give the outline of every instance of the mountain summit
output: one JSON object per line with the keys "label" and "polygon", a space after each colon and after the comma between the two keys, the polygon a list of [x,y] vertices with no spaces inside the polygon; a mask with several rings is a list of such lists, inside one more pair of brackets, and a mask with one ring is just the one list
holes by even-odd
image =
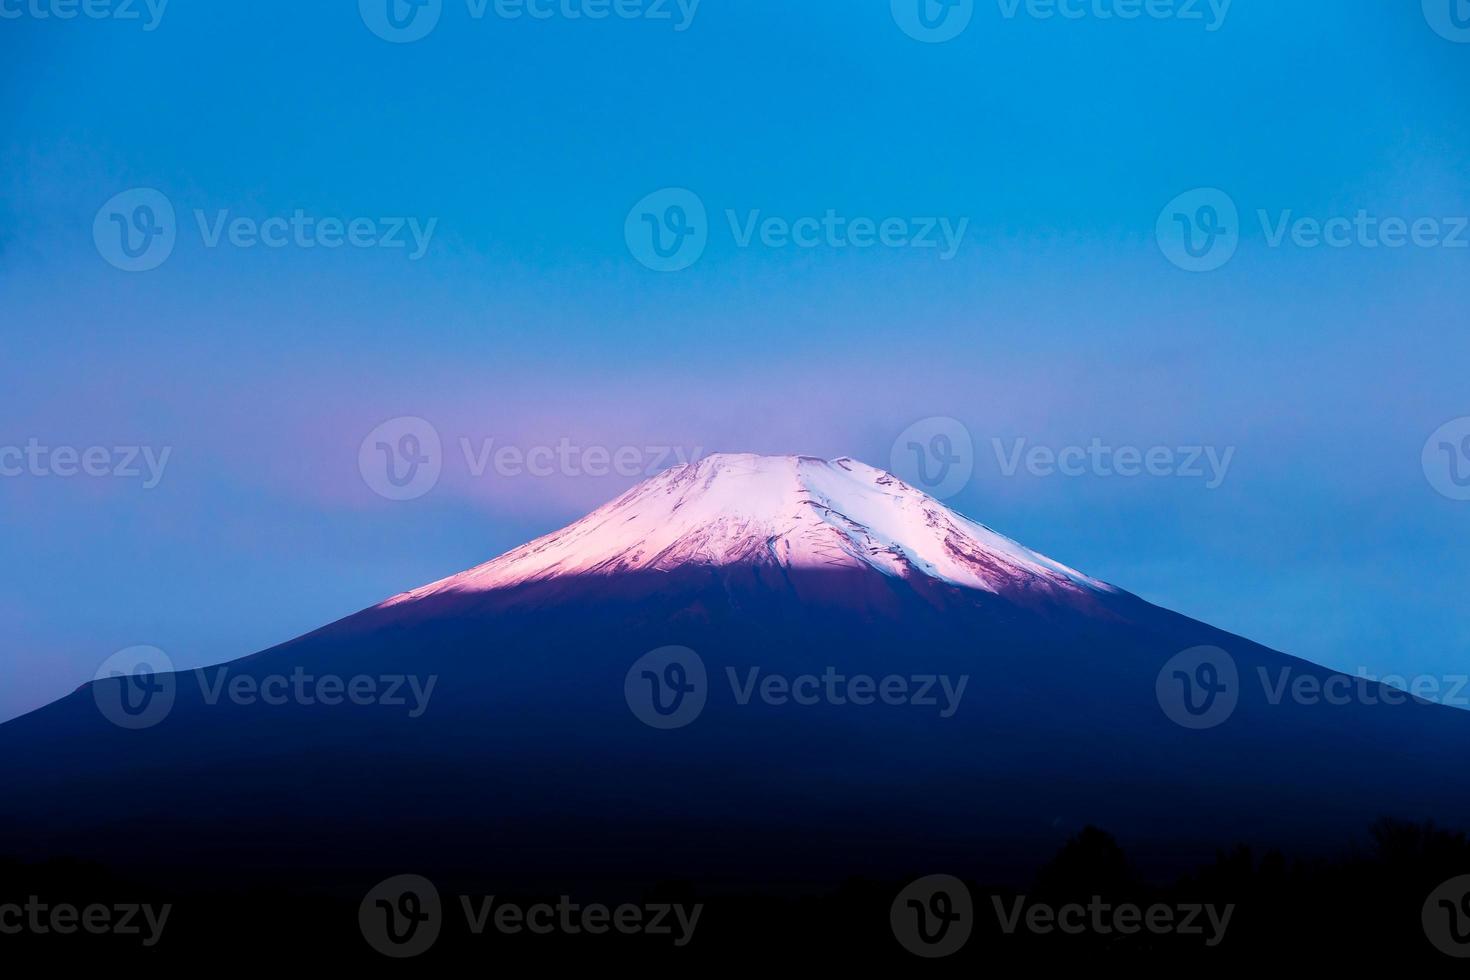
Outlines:
{"label": "mountain summit", "polygon": [[1339,847],[1382,815],[1459,825],[1470,810],[1470,784],[1446,763],[1445,748],[1470,742],[1470,713],[1389,695],[1382,686],[1299,660],[1160,608],[1060,565],[960,515],[889,474],[849,459],[717,455],[658,474],[577,522],[471,570],[394,598],[281,645],[208,670],[103,679],[0,729],[0,857],[92,859],[158,878],[254,881],[279,869],[309,869],[350,891],[408,870],[447,868],[550,894],[591,879],[639,894],[661,882],[698,880],[706,887],[833,887],[856,876],[904,878],[939,871],[986,880],[1028,874],[1084,825],[1103,827],[1171,873],[1214,855],[1224,841],[1303,854]]}
{"label": "mountain summit", "polygon": [[390,606],[433,596],[493,591],[565,576],[608,577],[632,573],[669,572],[692,566],[768,566],[781,569],[836,571],[872,570],[897,579],[929,578],[956,587],[997,594],[1043,591],[1112,594],[1117,590],[1037,553],[957,513],[889,473],[846,457],[829,461],[811,457],[717,454],[660,473],[567,527],[515,549],[483,565],[388,600]]}

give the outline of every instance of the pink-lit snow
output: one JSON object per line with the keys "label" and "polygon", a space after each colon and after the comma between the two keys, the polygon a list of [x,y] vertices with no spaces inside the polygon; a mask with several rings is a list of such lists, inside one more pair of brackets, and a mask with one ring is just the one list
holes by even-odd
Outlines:
{"label": "pink-lit snow", "polygon": [[828,461],[810,457],[718,454],[658,474],[567,527],[515,549],[483,565],[398,596],[384,605],[398,604],[436,594],[482,592],[565,576],[609,576],[623,573],[667,571],[693,565],[775,564],[789,568],[834,569],[869,568],[893,577],[927,576],[958,586],[997,593],[1032,586],[1112,594],[1116,590],[1037,553],[957,513],[890,474],[849,458]]}

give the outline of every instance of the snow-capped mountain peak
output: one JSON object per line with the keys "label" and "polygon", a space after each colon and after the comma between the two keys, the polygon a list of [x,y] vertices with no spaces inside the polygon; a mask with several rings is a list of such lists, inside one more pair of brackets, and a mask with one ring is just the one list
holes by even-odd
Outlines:
{"label": "snow-capped mountain peak", "polygon": [[956,586],[996,593],[1040,588],[1109,594],[1117,590],[1041,555],[953,511],[890,474],[847,457],[828,461],[812,457],[717,454],[660,473],[567,527],[515,549],[483,565],[389,600],[388,606],[437,594],[483,592],[566,576],[608,576],[636,572],[661,572],[689,566],[772,565],[795,569],[870,569],[899,579],[925,576]]}

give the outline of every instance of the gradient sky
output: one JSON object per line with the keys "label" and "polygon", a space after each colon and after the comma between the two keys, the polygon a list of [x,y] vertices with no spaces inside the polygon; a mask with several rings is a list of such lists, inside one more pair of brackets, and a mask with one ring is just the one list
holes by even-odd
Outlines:
{"label": "gradient sky", "polygon": [[[1470,46],[1436,33],[1418,0],[1236,0],[1216,31],[1189,20],[1006,17],[998,0],[977,0],[969,28],[947,43],[923,44],[901,31],[886,0],[704,0],[686,31],[660,20],[472,19],[463,0],[446,0],[437,28],[417,43],[389,44],[368,30],[354,2],[171,3],[153,31],[131,21],[39,19],[17,0],[5,0],[0,51],[0,445],[172,447],[163,480],[0,476],[0,720],[74,690],[116,649],[151,643],[188,668],[249,654],[561,526],[632,484],[631,478],[470,476],[458,440],[850,455],[884,467],[902,430],[931,415],[961,419],[976,441],[975,478],[948,503],[1047,554],[1163,605],[1347,672],[1451,675],[1470,672],[1470,504],[1436,493],[1420,459],[1427,438],[1446,421],[1470,415],[1470,248],[1273,248],[1255,216],[1448,218],[1470,215]],[[402,250],[205,247],[192,213],[438,219],[427,254],[411,262]],[[951,261],[925,249],[739,247],[724,222],[726,208],[744,215],[968,218],[967,236]],[[1179,478],[1003,475],[991,439],[1063,448],[1097,439],[1108,445],[1235,447],[1223,485]],[[358,446],[377,424],[400,415],[430,419],[445,441],[444,475],[431,493],[403,503],[375,495],[358,472]],[[636,201],[667,186],[692,189],[710,209],[710,245],[691,269],[659,274],[631,256],[623,226]],[[1223,189],[1240,208],[1240,249],[1224,268],[1199,275],[1171,265],[1155,240],[1156,220],[1175,196],[1202,186]],[[113,195],[140,186],[163,192],[179,214],[176,250],[153,272],[120,272],[93,245],[93,218]]]}

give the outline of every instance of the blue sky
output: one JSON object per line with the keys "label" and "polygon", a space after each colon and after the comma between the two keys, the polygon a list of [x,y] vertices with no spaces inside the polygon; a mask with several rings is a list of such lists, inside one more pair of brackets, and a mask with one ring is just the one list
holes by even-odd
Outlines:
{"label": "blue sky", "polygon": [[[352,3],[168,4],[158,21],[35,16],[50,0],[4,0],[0,51],[0,446],[169,447],[161,480],[24,473],[1,477],[0,719],[73,690],[118,648],[152,643],[186,667],[251,653],[563,525],[628,486],[632,477],[473,475],[459,442],[847,454],[886,466],[899,433],[930,416],[959,419],[975,441],[974,476],[948,503],[1045,553],[1160,603],[1278,648],[1353,672],[1449,675],[1469,670],[1470,504],[1437,492],[1420,452],[1441,424],[1470,415],[1470,248],[1450,247],[1457,217],[1470,215],[1470,45],[1418,2],[1235,0],[1222,20],[1113,16],[1119,0],[1073,5],[1077,19],[977,0],[965,31],[941,44],[906,35],[887,0],[703,0],[691,19],[566,17],[508,19],[447,0],[431,33],[409,44],[376,37]],[[1011,445],[1234,448],[1225,479],[1004,474],[993,440]],[[426,249],[209,245],[195,212],[258,223],[300,212],[312,219],[434,222]],[[965,221],[959,248],[741,245],[733,221],[818,218]],[[380,497],[359,472],[359,446],[376,425],[402,415],[428,419],[445,443],[442,479],[413,501]],[[1191,273],[1170,262],[1155,235],[1165,205],[1196,188],[1218,188],[1238,210],[1238,248],[1219,269]],[[634,203],[663,188],[689,189],[707,210],[705,248],[686,270],[659,273],[641,264],[624,233]],[[107,201],[138,187],[156,189],[176,212],[175,248],[156,269],[123,272],[99,248],[93,226]],[[1441,245],[1310,247],[1270,237],[1279,221],[1349,219],[1433,220]]]}

